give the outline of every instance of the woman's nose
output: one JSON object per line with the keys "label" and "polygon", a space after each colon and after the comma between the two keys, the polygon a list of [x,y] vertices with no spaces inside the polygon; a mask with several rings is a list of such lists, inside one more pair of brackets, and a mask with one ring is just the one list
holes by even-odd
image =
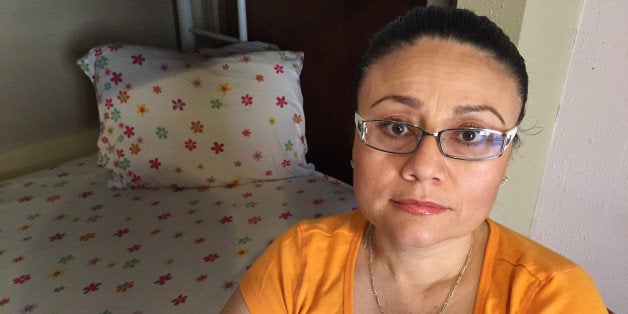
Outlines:
{"label": "woman's nose", "polygon": [[445,160],[446,157],[442,154],[438,145],[438,140],[435,136],[426,135],[414,152],[404,156],[406,159],[401,170],[401,175],[405,180],[412,181],[420,181],[425,182],[432,181],[438,183],[442,182],[445,178],[446,173]]}

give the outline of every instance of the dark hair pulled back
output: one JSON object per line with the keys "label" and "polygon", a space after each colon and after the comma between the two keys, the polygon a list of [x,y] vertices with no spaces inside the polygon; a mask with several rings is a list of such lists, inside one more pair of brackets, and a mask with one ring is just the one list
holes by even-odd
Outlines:
{"label": "dark hair pulled back", "polygon": [[506,66],[515,80],[521,100],[521,109],[517,124],[523,120],[528,91],[528,77],[524,60],[516,47],[509,38],[494,22],[483,16],[479,16],[469,10],[461,9],[448,9],[430,6],[426,8],[421,7],[415,8],[387,25],[372,38],[358,68],[356,83],[356,93],[360,86],[369,67],[385,56],[408,45],[412,45],[420,39],[426,37],[447,39],[470,45],[490,54],[499,62]]}

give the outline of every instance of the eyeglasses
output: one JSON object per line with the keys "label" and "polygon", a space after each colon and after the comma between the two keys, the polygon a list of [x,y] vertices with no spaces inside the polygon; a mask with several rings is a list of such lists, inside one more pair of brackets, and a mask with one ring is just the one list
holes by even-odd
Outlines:
{"label": "eyeglasses", "polygon": [[385,152],[399,154],[409,154],[416,150],[426,135],[434,136],[437,140],[440,151],[447,157],[455,159],[473,161],[488,160],[500,157],[506,148],[513,140],[517,132],[516,126],[504,133],[495,130],[480,128],[451,128],[432,133],[426,131],[418,126],[390,119],[377,119],[367,120],[363,118],[356,111],[355,116],[355,123],[362,142],[369,147]]}

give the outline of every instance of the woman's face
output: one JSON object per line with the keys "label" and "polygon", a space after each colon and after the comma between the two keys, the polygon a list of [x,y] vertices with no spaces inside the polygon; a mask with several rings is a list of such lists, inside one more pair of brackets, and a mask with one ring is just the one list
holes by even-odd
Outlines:
{"label": "woman's face", "polygon": [[[434,137],[426,136],[416,151],[406,155],[392,154],[376,150],[363,144],[356,132],[353,148],[354,186],[359,208],[370,221],[400,244],[418,247],[425,247],[469,234],[482,224],[487,217],[507,168],[511,152],[511,144],[501,157],[492,160],[478,161],[456,160],[443,156]],[[378,119],[393,118],[417,125],[430,132],[459,127],[474,127],[494,129],[504,132],[515,126],[520,109],[520,101],[514,79],[504,66],[485,53],[471,46],[448,40],[423,38],[413,45],[402,48],[385,56],[370,67],[358,91],[358,112],[365,119]]]}

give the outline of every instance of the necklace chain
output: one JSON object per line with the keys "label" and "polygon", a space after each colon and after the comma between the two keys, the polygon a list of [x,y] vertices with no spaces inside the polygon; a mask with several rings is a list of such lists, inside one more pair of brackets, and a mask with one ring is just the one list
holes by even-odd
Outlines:
{"label": "necklace chain", "polygon": [[[368,248],[369,256],[369,261],[368,268],[370,279],[370,285],[373,296],[374,295],[376,304],[380,313],[383,314],[384,312],[380,297],[375,287],[375,279],[373,267],[373,250],[374,226],[370,222],[367,227],[364,244],[365,247]],[[438,314],[443,314],[453,298],[455,290],[461,281],[465,272],[469,265],[472,253],[473,243],[472,243],[469,249],[464,263],[459,272],[455,282],[449,292],[447,297],[443,303],[441,308]]]}

